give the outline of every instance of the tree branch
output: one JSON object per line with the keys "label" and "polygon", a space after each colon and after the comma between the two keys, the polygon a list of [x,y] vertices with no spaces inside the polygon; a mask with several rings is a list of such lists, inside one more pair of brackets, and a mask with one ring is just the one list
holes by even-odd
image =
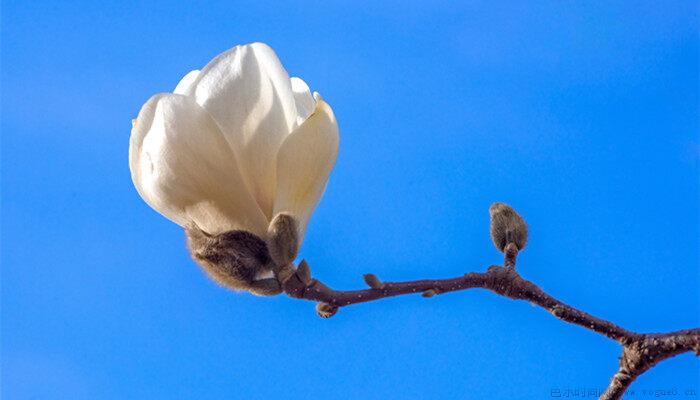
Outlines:
{"label": "tree branch", "polygon": [[628,343],[624,345],[617,373],[613,376],[607,389],[599,399],[603,400],[612,400],[621,399],[627,389],[636,378],[662,361],[683,353],[693,351],[696,356],[700,355],[700,328],[661,334],[633,334],[629,339]]}
{"label": "tree branch", "polygon": [[319,302],[317,309],[318,315],[325,318],[331,317],[342,307],[401,295],[422,293],[425,298],[444,293],[475,288],[487,289],[499,295],[516,300],[525,300],[546,310],[560,320],[583,327],[618,342],[623,348],[618,369],[600,400],[620,400],[627,389],[636,378],[662,361],[682,353],[693,351],[696,356],[700,355],[700,328],[661,334],[642,334],[629,331],[613,323],[596,317],[568,305],[549,295],[533,283],[522,278],[515,269],[518,252],[523,249],[527,241],[527,227],[524,221],[512,208],[501,203],[496,203],[490,207],[491,221],[491,237],[496,248],[504,254],[503,267],[492,266],[482,273],[471,272],[456,278],[448,279],[382,283],[376,276],[369,274],[364,277],[370,289],[350,291],[335,291],[316,279],[312,279],[308,264],[303,260],[295,271],[290,264],[278,273],[285,293],[291,297]]}
{"label": "tree branch", "polygon": [[511,248],[504,251],[504,267],[492,266],[482,273],[468,273],[463,276],[451,279],[423,280],[403,282],[382,282],[372,275],[365,275],[365,281],[372,287],[364,290],[344,291],[333,290],[318,280],[311,278],[308,266],[304,260],[295,271],[289,271],[283,285],[284,290],[290,297],[318,302],[317,313],[323,317],[331,317],[342,307],[396,296],[421,293],[426,297],[439,294],[475,288],[487,289],[499,295],[516,300],[525,300],[546,310],[560,320],[580,326],[609,338],[621,344],[623,348],[618,371],[613,377],[607,389],[599,399],[612,400],[621,399],[625,391],[636,378],[663,360],[691,351],[700,356],[700,328],[661,334],[641,334],[629,331],[613,323],[596,317],[572,307],[547,294],[535,284],[522,278],[515,270],[515,261],[518,251]]}

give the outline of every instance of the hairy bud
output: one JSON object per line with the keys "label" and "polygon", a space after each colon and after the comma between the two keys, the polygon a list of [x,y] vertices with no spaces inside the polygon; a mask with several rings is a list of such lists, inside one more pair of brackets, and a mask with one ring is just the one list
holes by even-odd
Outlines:
{"label": "hairy bud", "polygon": [[291,264],[296,257],[299,246],[297,223],[295,219],[288,214],[280,213],[273,219],[268,228],[267,237],[267,244],[272,260],[280,267]]}
{"label": "hairy bud", "polygon": [[490,231],[492,242],[499,251],[504,252],[507,244],[512,243],[517,247],[518,251],[523,250],[528,240],[528,231],[526,223],[522,218],[514,209],[507,205],[502,203],[494,203],[489,210],[491,221]]}
{"label": "hairy bud", "polygon": [[320,318],[329,318],[333,316],[337,313],[338,307],[327,303],[318,303],[316,306],[316,311]]}
{"label": "hairy bud", "polygon": [[234,230],[215,235],[211,235],[195,227],[190,227],[185,230],[188,248],[193,259],[213,280],[225,287],[235,290],[243,290],[259,296],[271,296],[283,292],[280,283],[273,276],[273,266],[264,241],[250,232]]}

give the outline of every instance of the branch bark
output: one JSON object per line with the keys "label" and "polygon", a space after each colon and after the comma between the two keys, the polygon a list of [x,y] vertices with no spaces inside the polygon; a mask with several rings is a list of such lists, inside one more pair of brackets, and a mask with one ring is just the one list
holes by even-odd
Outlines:
{"label": "branch bark", "polygon": [[700,328],[661,334],[634,334],[628,338],[627,342],[623,347],[618,370],[612,378],[608,387],[599,399],[606,400],[621,399],[627,389],[636,378],[662,361],[683,353],[693,351],[696,356],[700,355]]}
{"label": "branch bark", "polygon": [[283,284],[284,291],[290,297],[318,302],[317,311],[319,315],[326,318],[332,316],[342,307],[396,296],[421,293],[426,297],[444,293],[477,288],[482,288],[511,299],[527,301],[544,309],[560,320],[577,325],[602,335],[621,344],[623,348],[618,370],[600,399],[611,400],[621,399],[627,389],[636,378],[662,361],[680,354],[691,351],[700,356],[700,328],[667,333],[645,334],[636,333],[572,307],[549,295],[536,285],[520,276],[515,269],[517,250],[508,249],[504,253],[504,266],[492,266],[482,273],[473,272],[451,279],[423,280],[400,282],[382,282],[372,275],[365,275],[365,281],[372,287],[363,290],[343,291],[333,290],[318,280],[312,278],[307,264],[303,260],[295,271],[289,271]]}

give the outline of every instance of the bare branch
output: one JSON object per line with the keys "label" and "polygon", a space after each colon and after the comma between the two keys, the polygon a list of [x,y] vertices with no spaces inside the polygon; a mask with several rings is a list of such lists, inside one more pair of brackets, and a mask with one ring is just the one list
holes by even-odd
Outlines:
{"label": "bare branch", "polygon": [[580,326],[609,338],[621,344],[623,349],[619,370],[613,377],[608,388],[600,398],[608,400],[620,399],[626,390],[637,377],[663,360],[690,351],[700,356],[700,328],[661,334],[640,334],[629,331],[613,323],[596,317],[568,305],[547,294],[535,284],[522,278],[515,270],[515,264],[518,248],[507,247],[504,252],[504,267],[492,266],[482,273],[468,273],[463,276],[451,279],[423,280],[400,282],[382,282],[373,275],[364,278],[372,288],[363,290],[345,291],[333,290],[318,280],[309,278],[308,266],[303,260],[300,268],[283,282],[283,289],[290,297],[319,302],[317,309],[320,316],[329,317],[335,314],[340,307],[403,295],[421,293],[425,297],[451,292],[476,288],[486,289],[502,296],[517,300],[525,300],[546,310],[560,320]]}

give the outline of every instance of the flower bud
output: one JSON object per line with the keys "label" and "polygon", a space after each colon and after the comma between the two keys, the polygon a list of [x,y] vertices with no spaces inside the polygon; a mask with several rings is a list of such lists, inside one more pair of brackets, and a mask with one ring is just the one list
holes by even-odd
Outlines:
{"label": "flower bud", "polygon": [[273,219],[268,228],[267,235],[267,243],[270,255],[273,261],[280,267],[290,264],[296,258],[299,245],[296,220],[291,216],[284,213],[280,213]]}
{"label": "flower bud", "polygon": [[491,222],[490,231],[492,242],[499,251],[504,252],[507,244],[512,243],[517,247],[518,251],[523,250],[528,240],[528,231],[526,223],[522,218],[514,209],[507,205],[502,203],[494,203],[489,210]]}
{"label": "flower bud", "polygon": [[[322,196],[338,154],[339,136],[338,125],[331,107],[300,78],[289,76],[273,50],[263,43],[252,43],[231,49],[217,56],[202,69],[193,71],[184,76],[173,92],[156,94],[143,105],[132,126],[129,148],[129,167],[135,188],[146,203],[167,218],[188,230],[197,228],[211,237],[191,238],[189,246],[197,263],[204,264],[208,274],[223,285],[234,289],[266,294],[280,292],[279,284],[291,277],[294,270],[292,263],[297,254],[312,214]],[[246,232],[258,239],[253,246],[239,233],[234,239],[227,232]]]}

